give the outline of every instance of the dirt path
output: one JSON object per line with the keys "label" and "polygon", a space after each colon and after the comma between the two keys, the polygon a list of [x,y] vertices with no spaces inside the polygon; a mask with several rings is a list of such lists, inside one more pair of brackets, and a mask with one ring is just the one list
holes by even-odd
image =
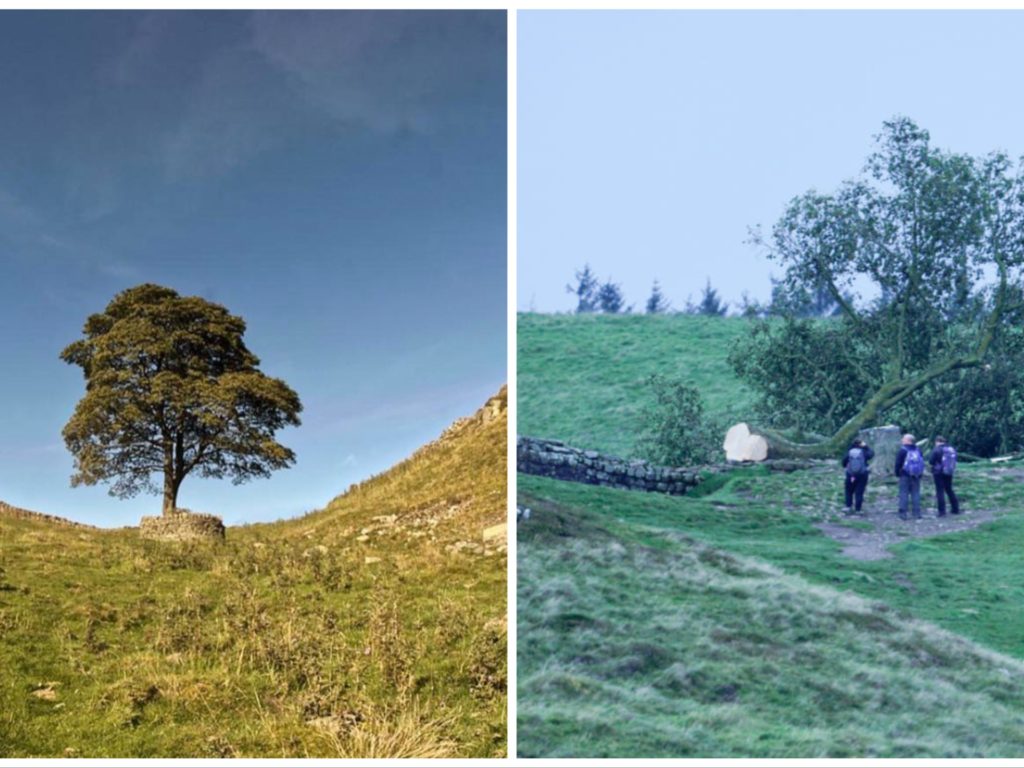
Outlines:
{"label": "dirt path", "polygon": [[[842,475],[838,467],[824,466],[806,471],[805,477],[808,485],[818,489],[821,495],[817,498],[834,499],[826,504],[825,519],[814,524],[821,532],[843,545],[842,554],[855,560],[876,560],[892,557],[889,546],[910,539],[928,538],[973,529],[998,517],[998,510],[965,508],[961,515],[937,517],[931,477],[922,477],[922,519],[901,520],[898,516],[898,486],[892,479],[873,477],[868,487],[862,511],[846,515],[841,505]],[[994,469],[979,475],[988,479],[1000,479],[1015,472],[1021,472],[1020,468]],[[794,507],[820,518],[822,510],[820,504],[809,507],[794,503]]]}
{"label": "dirt path", "polygon": [[938,519],[932,510],[926,511],[921,519],[900,520],[893,502],[891,508],[882,509],[865,507],[860,514],[853,514],[843,520],[818,523],[816,527],[829,537],[844,545],[842,554],[853,559],[862,560],[874,560],[892,557],[888,549],[889,545],[913,538],[925,538],[972,529],[994,519],[996,515],[991,510],[968,510],[957,516],[947,515]]}

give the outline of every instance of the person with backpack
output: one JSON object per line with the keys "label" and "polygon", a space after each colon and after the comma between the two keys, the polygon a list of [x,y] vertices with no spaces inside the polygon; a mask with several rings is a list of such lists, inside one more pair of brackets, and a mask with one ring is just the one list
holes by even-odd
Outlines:
{"label": "person with backpack", "polygon": [[956,470],[957,460],[957,453],[954,447],[948,443],[944,437],[938,435],[935,439],[935,446],[930,455],[929,460],[935,485],[937,504],[937,517],[943,517],[946,513],[945,498],[948,494],[952,515],[960,514],[959,501],[953,489],[953,477]]}
{"label": "person with backpack", "polygon": [[908,506],[912,503],[914,519],[922,519],[920,503],[920,484],[925,468],[925,461],[913,435],[905,434],[901,441],[901,447],[895,457],[895,473],[899,480],[899,517],[903,520],[908,519]]}
{"label": "person with backpack", "polygon": [[845,469],[845,510],[848,515],[853,507],[858,514],[862,508],[864,495],[868,482],[870,470],[869,463],[875,455],[873,451],[862,439],[855,439],[842,460],[842,465]]}

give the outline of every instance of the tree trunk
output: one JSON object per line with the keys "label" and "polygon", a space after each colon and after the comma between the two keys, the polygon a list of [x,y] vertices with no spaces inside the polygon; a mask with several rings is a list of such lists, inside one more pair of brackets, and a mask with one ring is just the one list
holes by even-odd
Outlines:
{"label": "tree trunk", "polygon": [[170,441],[165,441],[164,458],[164,478],[163,501],[162,513],[165,515],[173,514],[176,508],[176,502],[177,492],[181,481],[176,477],[173,447]]}
{"label": "tree trunk", "polygon": [[734,425],[727,433],[724,445],[727,461],[763,461],[767,459],[788,459],[833,458],[840,455],[861,429],[875,425],[883,413],[932,381],[950,372],[979,365],[990,337],[976,356],[962,358],[953,358],[941,361],[915,376],[886,381],[871,395],[860,410],[827,439],[811,443],[796,443],[771,430],[751,427],[744,423]]}
{"label": "tree trunk", "polygon": [[810,443],[799,443],[789,440],[778,433],[761,427],[753,427],[741,422],[728,430],[723,446],[728,461],[759,461],[779,459],[833,458],[841,452],[847,441],[838,439],[838,435],[820,442]]}
{"label": "tree trunk", "polygon": [[163,509],[162,511],[164,515],[173,514],[176,509],[176,502],[179,484],[175,479],[173,471],[165,473],[164,479],[163,502]]}

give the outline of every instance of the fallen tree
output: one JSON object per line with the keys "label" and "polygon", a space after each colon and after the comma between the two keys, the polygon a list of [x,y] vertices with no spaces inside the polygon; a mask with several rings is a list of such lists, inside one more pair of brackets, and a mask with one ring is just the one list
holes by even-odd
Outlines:
{"label": "fallen tree", "polygon": [[[1000,336],[1022,309],[1020,278],[1024,255],[1024,177],[1001,152],[978,158],[932,148],[928,133],[906,118],[886,122],[861,179],[844,183],[836,194],[827,195],[812,191],[792,200],[768,239],[755,232],[753,241],[767,250],[768,257],[785,267],[782,293],[827,291],[837,306],[837,317],[813,320],[782,312],[783,320],[757,320],[751,336],[729,355],[735,369],[761,396],[759,410],[770,424],[730,428],[726,438],[727,449],[770,458],[823,458],[838,455],[863,428],[874,425],[912,395],[957,372],[987,365]],[[777,430],[782,425],[803,427],[810,423],[823,424],[829,436],[807,442],[792,440]]]}

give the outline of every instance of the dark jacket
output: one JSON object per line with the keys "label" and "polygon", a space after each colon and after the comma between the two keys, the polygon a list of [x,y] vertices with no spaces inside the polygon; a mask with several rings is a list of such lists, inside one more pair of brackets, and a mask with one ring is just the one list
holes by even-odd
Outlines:
{"label": "dark jacket", "polygon": [[950,444],[944,443],[936,446],[929,455],[928,461],[933,475],[942,474],[942,468],[943,448]]}
{"label": "dark jacket", "polygon": [[869,462],[874,458],[874,451],[868,446],[859,446],[855,444],[851,444],[844,455],[842,462],[842,467],[847,468],[849,461],[849,451],[856,447],[862,448],[865,455],[865,471],[870,472]]}
{"label": "dark jacket", "polygon": [[902,475],[902,469],[908,453],[908,447],[911,447],[920,450],[915,444],[911,446],[902,445],[896,455],[895,462],[895,475],[898,477]]}

